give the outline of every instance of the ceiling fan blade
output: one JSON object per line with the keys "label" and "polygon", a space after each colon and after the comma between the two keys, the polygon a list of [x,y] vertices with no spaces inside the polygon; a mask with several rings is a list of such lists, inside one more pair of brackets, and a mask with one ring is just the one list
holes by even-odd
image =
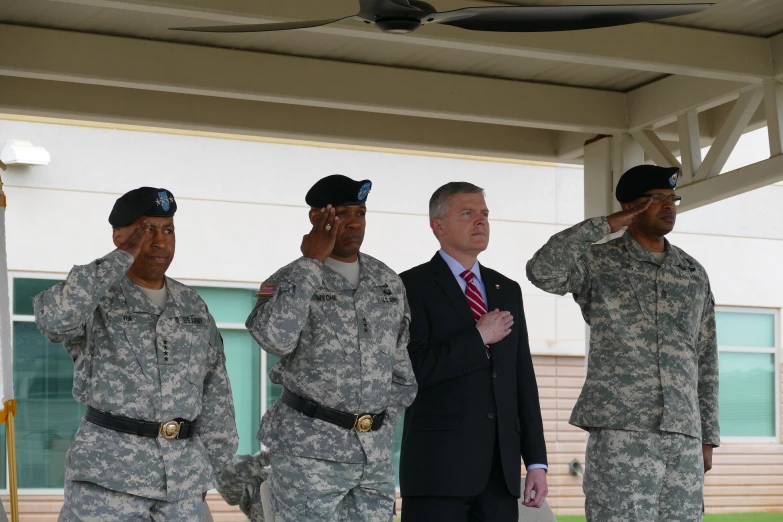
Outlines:
{"label": "ceiling fan blade", "polygon": [[567,31],[606,27],[646,22],[701,12],[714,4],[711,3],[686,4],[602,5],[517,6],[483,7],[466,8],[432,14],[425,19],[423,23],[436,23],[458,27],[469,30],[505,32],[536,32]]}
{"label": "ceiling fan blade", "polygon": [[228,33],[259,32],[277,31],[318,27],[353,18],[352,16],[334,19],[273,23],[258,24],[238,25],[230,25],[195,27],[173,27],[172,30],[197,32]]}

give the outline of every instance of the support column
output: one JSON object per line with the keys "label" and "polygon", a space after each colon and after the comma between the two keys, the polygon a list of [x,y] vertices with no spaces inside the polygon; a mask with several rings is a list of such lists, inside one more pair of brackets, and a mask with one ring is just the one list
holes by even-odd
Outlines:
{"label": "support column", "polygon": [[621,210],[620,204],[614,197],[614,190],[622,174],[630,168],[644,163],[644,151],[642,147],[631,135],[627,134],[615,135],[612,139],[612,178],[611,191],[612,213]]}
{"label": "support column", "polygon": [[611,213],[613,196],[612,157],[612,137],[606,136],[586,144],[584,148],[584,217],[588,218],[602,216]]}
{"label": "support column", "polygon": [[[589,218],[609,215],[620,210],[620,205],[616,200],[614,195],[616,185],[623,173],[630,168],[644,163],[644,152],[641,146],[628,134],[600,137],[586,144],[584,148],[584,218]],[[589,326],[585,326],[585,333],[586,354],[589,353]],[[604,240],[609,239],[614,236],[608,236]]]}
{"label": "support column", "polygon": [[628,134],[601,137],[585,145],[584,152],[584,214],[586,218],[608,215],[621,209],[614,196],[614,190],[621,175],[631,167],[644,163],[644,152],[641,146]]}

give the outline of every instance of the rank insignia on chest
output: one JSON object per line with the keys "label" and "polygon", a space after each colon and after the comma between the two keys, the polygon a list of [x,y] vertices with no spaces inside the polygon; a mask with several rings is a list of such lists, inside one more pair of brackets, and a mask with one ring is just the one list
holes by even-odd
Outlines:
{"label": "rank insignia on chest", "polygon": [[337,300],[337,296],[333,294],[317,294],[313,297],[315,297],[316,301],[335,301]]}
{"label": "rank insignia on chest", "polygon": [[358,318],[359,334],[359,338],[371,338],[371,324],[365,316],[359,316]]}
{"label": "rank insignia on chest", "polygon": [[256,297],[273,297],[279,285],[269,284],[264,283],[261,287],[259,291],[256,295]]}
{"label": "rank insignia on chest", "polygon": [[158,342],[158,365],[173,365],[171,349],[171,345],[169,341],[164,339]]}

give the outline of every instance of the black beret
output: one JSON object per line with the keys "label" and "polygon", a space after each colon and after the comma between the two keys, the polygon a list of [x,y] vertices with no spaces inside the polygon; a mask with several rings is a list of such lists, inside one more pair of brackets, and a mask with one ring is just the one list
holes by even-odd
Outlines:
{"label": "black beret", "polygon": [[323,178],[314,184],[312,188],[306,194],[305,200],[308,205],[313,208],[324,208],[329,204],[336,206],[358,205],[365,202],[371,189],[372,184],[370,180],[356,181],[344,175],[335,174]]}
{"label": "black beret", "polygon": [[140,216],[161,217],[173,217],[177,209],[177,205],[172,193],[164,188],[141,187],[128,192],[116,200],[109,217],[109,223],[115,228],[125,227],[129,225]]}
{"label": "black beret", "polygon": [[617,200],[621,203],[629,203],[648,191],[654,189],[672,189],[676,188],[679,176],[679,168],[675,167],[663,167],[652,165],[640,165],[631,168],[623,174],[618,182],[615,193]]}

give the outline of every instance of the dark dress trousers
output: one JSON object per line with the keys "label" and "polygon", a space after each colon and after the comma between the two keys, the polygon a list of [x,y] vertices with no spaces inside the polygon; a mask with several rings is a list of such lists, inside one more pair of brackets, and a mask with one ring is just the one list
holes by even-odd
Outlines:
{"label": "dark dress trousers", "polygon": [[401,452],[400,477],[402,497],[477,497],[491,484],[490,475],[495,461],[495,473],[503,474],[497,482],[504,483],[510,494],[519,498],[521,483],[521,457],[527,465],[548,463],[536,381],[530,352],[520,287],[518,283],[489,268],[479,266],[487,297],[487,310],[509,311],[515,319],[511,334],[491,347],[491,358],[487,358],[483,341],[463,291],[442,256],[437,252],[431,261],[401,274],[411,309],[410,343],[408,349],[419,388],[416,399],[406,412]]}

